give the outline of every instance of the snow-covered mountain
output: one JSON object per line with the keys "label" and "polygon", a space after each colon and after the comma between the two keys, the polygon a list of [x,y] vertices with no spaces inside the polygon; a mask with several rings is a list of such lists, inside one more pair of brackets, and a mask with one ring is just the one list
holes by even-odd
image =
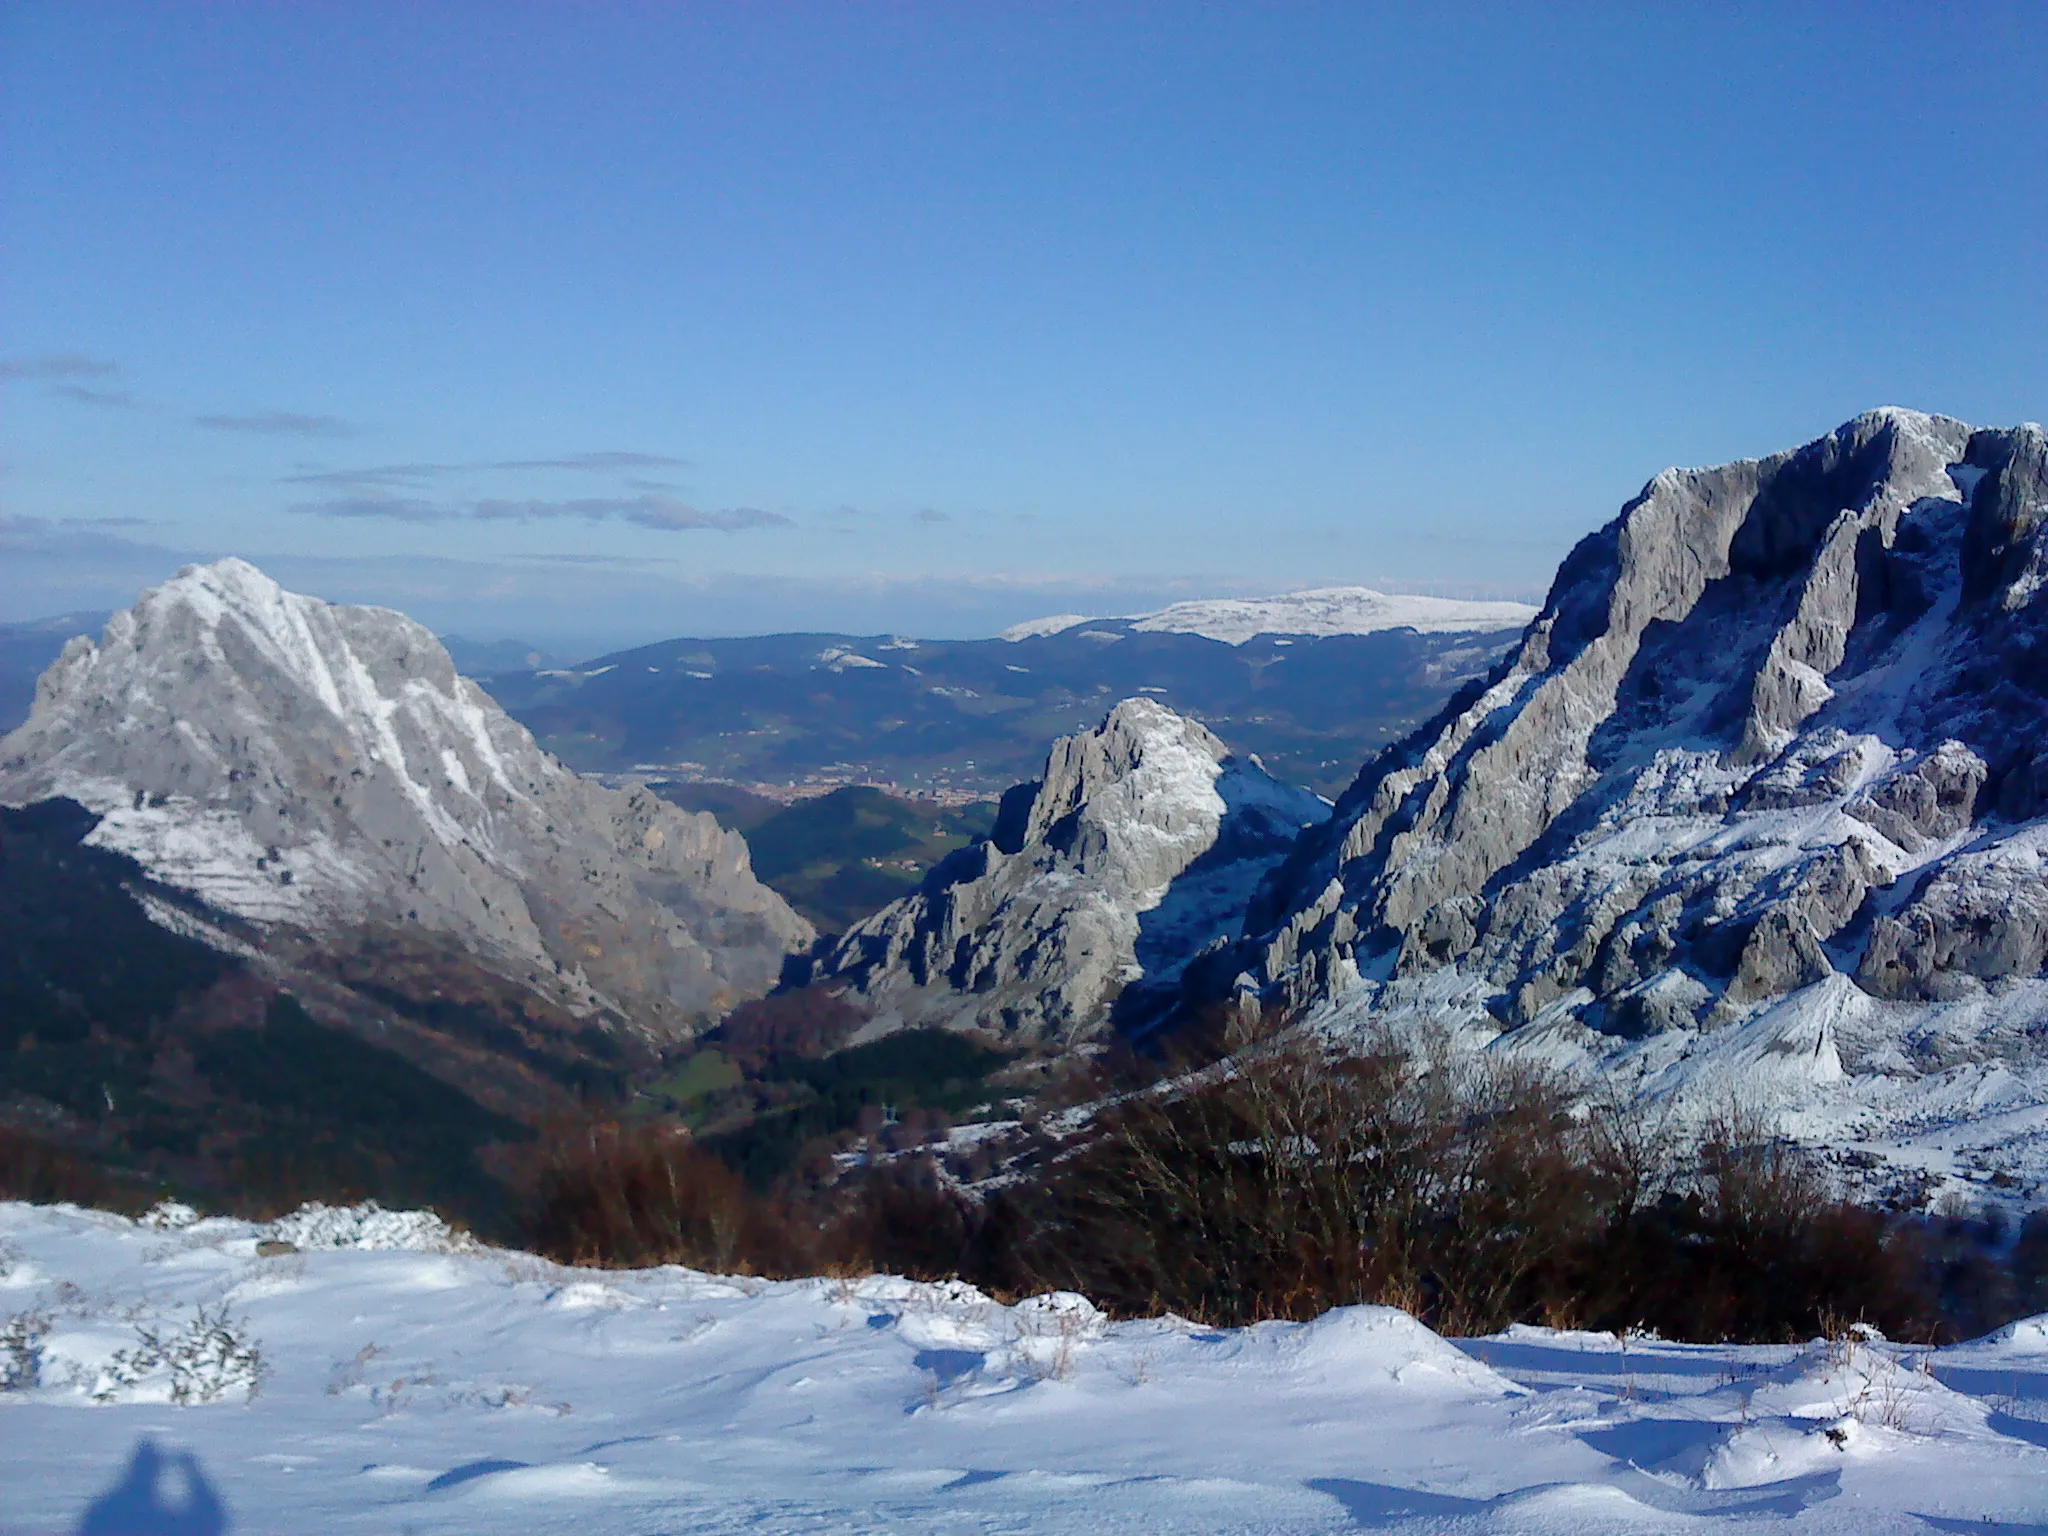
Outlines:
{"label": "snow-covered mountain", "polygon": [[1391,595],[1355,586],[1306,590],[1260,599],[1211,599],[1180,602],[1157,611],[1120,620],[1094,620],[1082,615],[1064,614],[1023,622],[1001,631],[999,638],[1013,642],[1060,633],[1088,624],[1103,625],[1106,635],[1124,632],[1191,634],[1238,646],[1259,635],[1313,635],[1366,634],[1403,627],[1425,633],[1456,633],[1522,628],[1536,615],[1536,608],[1519,602],[1448,599],[1416,595]]}
{"label": "snow-covered mountain", "polygon": [[1979,432],[1951,419],[1882,409],[1796,451],[1708,470],[1668,470],[1564,561],[1543,612],[1502,667],[1364,770],[1327,824],[1309,832],[1248,915],[1252,942],[1209,974],[1314,1009],[1326,1023],[1434,1018],[1513,1047],[1597,1063],[1700,1102],[1736,1094],[1776,1104],[1813,1137],[1862,1141],[1932,1171],[2048,1175],[2048,865],[2048,439],[2037,426]]}
{"label": "snow-covered mountain", "polygon": [[853,928],[822,960],[818,980],[858,998],[873,1014],[872,1034],[910,1023],[982,1028],[1022,1042],[1074,1043],[1106,1030],[1114,1001],[1125,1000],[1117,1022],[1137,1029],[1140,995],[1168,996],[1190,958],[1218,937],[1232,937],[1252,888],[1292,844],[1301,827],[1328,814],[1324,801],[1270,777],[1256,759],[1238,759],[1209,730],[1148,698],[1118,703],[1099,727],[1058,741],[1040,778],[1007,794],[992,838],[953,855],[929,875],[921,888]]}
{"label": "snow-covered mountain", "polygon": [[386,925],[448,936],[500,971],[589,1013],[608,1014],[659,1034],[675,1034],[769,989],[786,954],[811,940],[810,927],[752,875],[745,840],[644,790],[612,791],[566,770],[453,666],[443,646],[422,626],[391,610],[338,606],[285,591],[250,564],[234,559],[187,568],[110,621],[98,642],[77,637],[42,677],[29,721],[0,743],[0,803],[69,797],[103,817],[89,841],[134,856],[152,876],[256,925],[315,937]]}

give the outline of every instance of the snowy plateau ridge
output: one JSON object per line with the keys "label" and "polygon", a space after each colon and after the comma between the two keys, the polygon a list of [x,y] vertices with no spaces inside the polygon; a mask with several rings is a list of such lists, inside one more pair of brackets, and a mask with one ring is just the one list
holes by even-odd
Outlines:
{"label": "snowy plateau ridge", "polygon": [[[7,1528],[20,1531],[575,1533],[802,1531],[824,1536],[997,1532],[1315,1536],[1368,1529],[1445,1536],[1651,1536],[1695,1532],[1822,1536],[2040,1531],[2048,1477],[2048,1319],[2026,1319],[1974,1343],[1930,1350],[1865,1339],[1783,1346],[1711,1346],[1520,1327],[1491,1338],[1449,1341],[1387,1307],[1345,1307],[1311,1321],[1215,1330],[1173,1316],[1112,1322],[1071,1292],[1000,1304],[966,1285],[872,1277],[769,1282],[676,1269],[584,1270],[453,1240],[432,1217],[318,1208],[269,1226],[160,1210],[141,1222],[77,1208],[0,1204],[0,1326],[20,1324],[18,1349],[0,1344]],[[170,1346],[144,1370],[135,1357],[143,1326]]]}
{"label": "snowy plateau ridge", "polygon": [[1445,1024],[1477,1044],[1610,1073],[1705,1113],[1738,1097],[1779,1110],[1797,1135],[1847,1148],[1851,1165],[1917,1168],[1903,1192],[1967,1174],[1984,1194],[2038,1198],[2048,1164],[2048,621],[2048,439],[2038,426],[1979,431],[1947,418],[1885,408],[1796,451],[1708,470],[1668,470],[1564,560],[1543,610],[1505,662],[1367,768],[1255,899],[1242,945],[1202,966],[1198,985],[1291,1004],[1334,1033]]}
{"label": "snowy plateau ridge", "polygon": [[1526,603],[1384,594],[1359,585],[1298,591],[1262,599],[1204,599],[1176,603],[1155,612],[1118,619],[1093,619],[1087,615],[1067,614],[1026,621],[1000,631],[997,638],[1014,642],[1060,633],[1091,624],[1107,625],[1103,637],[1112,638],[1126,628],[1135,633],[1176,633],[1198,635],[1237,647],[1262,634],[1279,636],[1362,634],[1405,628],[1424,633],[1452,633],[1513,629],[1526,625],[1538,611]]}
{"label": "snowy plateau ridge", "polygon": [[1017,1043],[1072,1045],[1117,1029],[1137,1033],[1171,1007],[1184,966],[1213,942],[1235,940],[1251,890],[1292,846],[1301,829],[1329,814],[1325,801],[1271,777],[1256,758],[1237,758],[1213,732],[1142,696],[1118,703],[1099,726],[1056,742],[1040,778],[1006,794],[991,838],[953,854],[930,872],[920,888],[857,925],[821,957],[814,980],[858,1001],[871,1014],[868,1035],[915,1024],[977,1029]]}
{"label": "snowy plateau ridge", "polygon": [[76,637],[42,677],[28,722],[0,742],[0,802],[16,805],[66,796],[101,817],[88,842],[134,857],[153,878],[261,930],[325,936],[399,925],[449,937],[503,974],[586,1016],[627,1020],[657,1035],[680,1035],[775,983],[785,955],[812,940],[810,927],[752,875],[745,840],[642,789],[615,792],[566,770],[455,667],[428,630],[392,610],[332,605],[284,590],[243,560],[186,568],[110,621],[98,642]]}

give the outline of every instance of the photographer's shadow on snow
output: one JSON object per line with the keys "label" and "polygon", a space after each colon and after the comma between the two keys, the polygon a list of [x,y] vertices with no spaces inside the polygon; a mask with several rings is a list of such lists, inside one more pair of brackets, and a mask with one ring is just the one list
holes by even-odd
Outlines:
{"label": "photographer's shadow on snow", "polygon": [[122,1476],[88,1507],[73,1536],[224,1536],[232,1527],[226,1508],[194,1455],[188,1452],[166,1453],[149,1437],[140,1439]]}

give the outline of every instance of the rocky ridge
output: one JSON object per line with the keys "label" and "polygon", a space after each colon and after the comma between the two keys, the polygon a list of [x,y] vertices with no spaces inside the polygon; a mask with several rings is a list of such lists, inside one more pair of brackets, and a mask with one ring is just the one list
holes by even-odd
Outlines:
{"label": "rocky ridge", "polygon": [[950,856],[930,873],[920,889],[857,925],[820,957],[815,980],[856,1000],[873,1014],[866,1035],[915,1024],[978,1029],[1021,1043],[1073,1044],[1097,1037],[1113,1024],[1136,1030],[1169,999],[1187,960],[1218,938],[1232,938],[1251,889],[1292,844],[1302,826],[1328,813],[1324,801],[1270,777],[1256,759],[1239,759],[1209,730],[1148,698],[1117,703],[1098,728],[1056,742],[1041,778],[1006,794],[992,837]]}
{"label": "rocky ridge", "polygon": [[1946,417],[1877,410],[1796,451],[1706,470],[1667,470],[1563,562],[1544,608],[1504,664],[1368,767],[1253,902],[1244,946],[1206,969],[1208,986],[1229,985],[1357,1024],[1398,1015],[1456,1020],[1485,1038],[1631,1067],[1652,1080],[1749,1086],[1809,1106],[1844,1084],[1923,1084],[1957,1071],[1998,1076],[1986,1104],[2048,1103],[2037,1011],[2048,961],[2048,629],[2048,439],[2038,426],[1979,431]]}
{"label": "rocky ridge", "polygon": [[1055,615],[1011,625],[997,637],[1012,642],[1059,633],[1091,624],[1108,625],[1105,638],[1122,632],[1193,634],[1237,646],[1261,635],[1298,636],[1358,635],[1405,628],[1422,633],[1484,632],[1516,628],[1528,622],[1536,612],[1528,603],[1382,593],[1367,587],[1349,586],[1303,590],[1259,599],[1199,599],[1176,603],[1150,613],[1105,621],[1078,614]]}
{"label": "rocky ridge", "polygon": [[679,811],[643,789],[613,791],[568,771],[456,669],[428,630],[392,610],[334,605],[285,591],[250,564],[233,559],[187,568],[110,621],[100,639],[74,638],[41,679],[29,720],[0,743],[0,801],[16,805],[63,796],[101,816],[89,842],[133,856],[155,878],[270,932],[321,936],[383,927],[448,936],[495,969],[584,1015],[610,1017],[662,1037],[683,1034],[775,983],[786,955],[811,941],[810,927],[752,875],[745,841],[707,815]]}

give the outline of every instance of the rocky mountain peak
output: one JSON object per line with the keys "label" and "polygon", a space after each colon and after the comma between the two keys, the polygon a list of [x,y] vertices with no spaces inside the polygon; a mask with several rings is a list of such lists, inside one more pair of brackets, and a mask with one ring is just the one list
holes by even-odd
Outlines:
{"label": "rocky mountain peak", "polygon": [[[1789,997],[1823,996],[1839,1022],[1844,988],[1879,1011],[1898,1004],[1897,1031],[1859,1022],[1860,1042],[1827,1036],[1805,1058],[1854,1074],[1985,1053],[2040,980],[2048,954],[2048,893],[2034,849],[2048,845],[2048,605],[2041,600],[2048,459],[2039,427],[1979,431],[1950,418],[1886,408],[1794,451],[1709,469],[1666,470],[1563,561],[1545,606],[1508,660],[1411,737],[1373,761],[1257,900],[1242,961],[1278,997],[1360,1017],[1455,993],[1472,1027],[1577,1045],[1602,1060],[1655,1039],[1661,1063],[1720,1050]],[[1933,1027],[1916,1006],[1954,1002]]]}
{"label": "rocky mountain peak", "polygon": [[1232,936],[1252,887],[1287,849],[1302,826],[1328,812],[1318,797],[1275,780],[1253,759],[1239,759],[1207,728],[1141,696],[1118,703],[1098,727],[1059,740],[1049,753],[1042,778],[1009,791],[991,839],[953,855],[930,874],[921,889],[856,926],[821,958],[816,980],[859,999],[874,1013],[874,1033],[910,1023],[981,1029],[1024,1041],[1078,1041],[1100,1034],[1117,1022],[1140,1026],[1141,992],[1155,1009],[1167,999],[1187,960],[1218,936]]}
{"label": "rocky mountain peak", "polygon": [[1070,862],[1137,890],[1159,883],[1158,871],[1177,857],[1172,846],[1200,837],[1215,808],[1214,781],[1231,753],[1207,728],[1150,699],[1138,696],[1118,703],[1096,729],[1061,738],[1051,749],[1043,776],[1031,798],[1022,839],[1031,845],[1060,840]]}
{"label": "rocky mountain peak", "polygon": [[565,770],[466,678],[427,629],[392,610],[336,605],[286,591],[245,561],[188,567],[111,619],[98,642],[75,638],[41,679],[29,721],[0,743],[0,799],[12,804],[65,795],[101,815],[93,842],[133,855],[155,876],[245,920],[317,936],[394,925],[451,936],[513,977],[662,1034],[683,1030],[772,985],[785,954],[809,941],[809,927],[752,876],[744,840],[641,790],[611,791]]}

